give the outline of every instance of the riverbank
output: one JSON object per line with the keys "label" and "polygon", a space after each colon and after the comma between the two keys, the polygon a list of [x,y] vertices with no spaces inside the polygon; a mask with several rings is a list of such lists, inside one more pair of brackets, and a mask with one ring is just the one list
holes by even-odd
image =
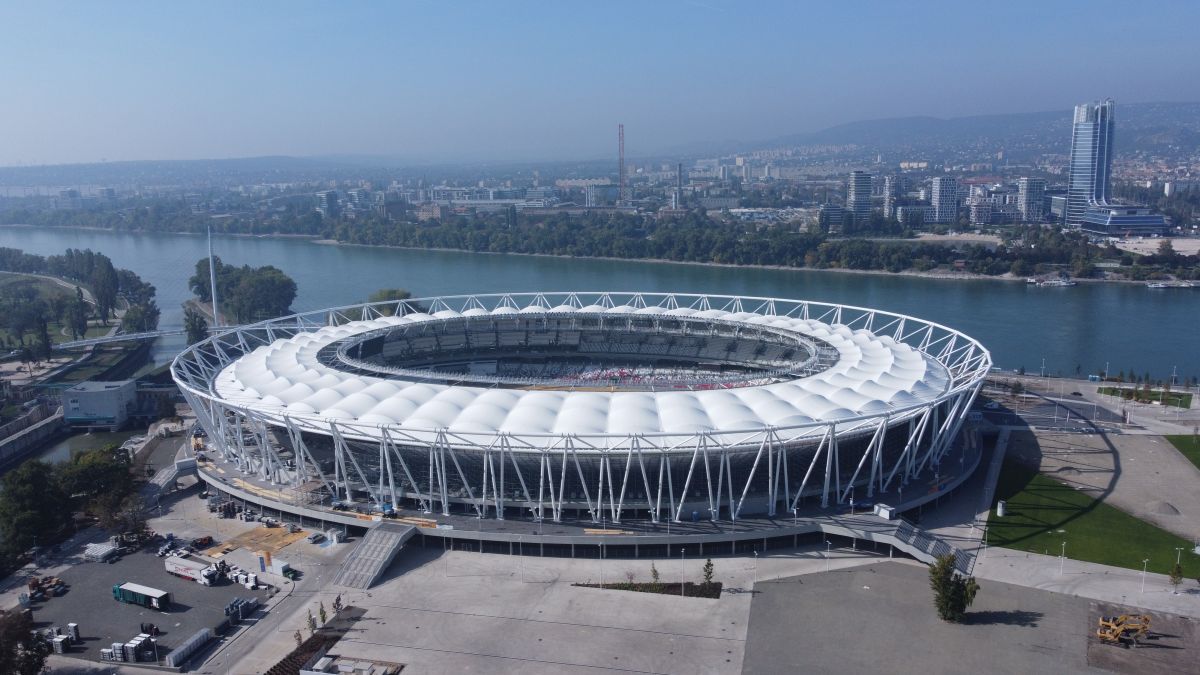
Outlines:
{"label": "riverbank", "polygon": [[[113,233],[142,234],[154,234],[207,237],[207,232],[185,230],[181,231],[161,230],[121,229],[81,225],[49,225],[43,226],[20,223],[0,223],[0,227],[7,228],[17,228],[90,231]],[[281,233],[266,233],[260,234],[250,233],[216,232],[218,236],[257,239],[320,239],[321,235]]]}
{"label": "riverbank", "polygon": [[[994,276],[955,270],[903,270],[899,272],[842,268],[794,267],[778,265],[742,265],[738,264],[695,261],[684,261],[655,258],[624,258],[605,256],[585,256],[516,252],[472,251],[464,249],[433,247],[424,248],[376,244],[349,243],[331,239],[312,239],[310,243],[326,246],[351,247],[371,249],[388,249],[410,251],[432,251],[448,253],[466,253],[474,255],[509,256],[521,256],[535,258],[578,260],[590,260],[610,262],[683,265],[697,267],[829,273],[962,281],[996,281],[1025,283],[1027,278],[1009,273]],[[1145,281],[1113,279],[1072,278],[1081,283],[1127,284],[1144,285]]]}
{"label": "riverbank", "polygon": [[[344,242],[315,235],[280,233],[251,234],[247,233],[217,233],[221,236],[260,240],[297,240],[325,246],[354,247],[370,249],[386,249],[412,251],[429,251],[500,256],[506,255],[539,258],[634,263],[669,264],[717,268],[817,272],[958,281],[977,281],[986,280],[1023,283],[1027,277],[1006,273],[994,276],[957,270],[932,270],[922,271],[909,269],[896,272],[880,269],[858,269],[823,267],[796,267],[780,265],[750,265],[696,261],[685,261],[657,258],[625,258],[606,256],[584,256],[538,253],[481,251],[438,247],[415,247]],[[95,231],[110,233],[194,236],[205,236],[202,232],[183,231],[179,232],[165,231],[127,230],[82,226],[54,226],[46,229]],[[1116,279],[1074,278],[1081,283],[1127,284],[1144,285],[1146,281]],[[29,224],[1,224],[7,228],[39,228]],[[931,234],[930,243],[946,244],[944,237],[933,242],[933,238],[943,236]],[[983,239],[971,239],[962,243],[983,244]],[[921,242],[917,239],[900,241]],[[878,238],[870,241],[884,241]]]}

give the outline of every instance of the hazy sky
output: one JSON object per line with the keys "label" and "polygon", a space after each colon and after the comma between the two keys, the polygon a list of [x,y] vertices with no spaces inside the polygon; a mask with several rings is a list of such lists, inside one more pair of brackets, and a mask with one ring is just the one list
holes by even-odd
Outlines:
{"label": "hazy sky", "polygon": [[1200,100],[1200,2],[863,2],[613,2],[444,2],[32,2],[0,0],[0,165],[267,155],[384,154],[423,160],[591,158],[613,155],[616,123],[624,122],[631,157],[704,139],[764,139],[854,120],[911,115],[951,116],[1060,109],[1106,95],[1123,102]]}

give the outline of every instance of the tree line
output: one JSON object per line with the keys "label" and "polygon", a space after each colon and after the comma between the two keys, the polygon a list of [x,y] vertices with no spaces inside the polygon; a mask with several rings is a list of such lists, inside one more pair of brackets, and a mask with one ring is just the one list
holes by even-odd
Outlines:
{"label": "tree line", "polygon": [[[586,214],[580,218],[561,214],[478,214],[425,222],[395,222],[377,214],[360,215],[354,219],[325,219],[313,211],[309,195],[295,195],[271,211],[256,211],[251,204],[214,224],[219,231],[233,233],[315,235],[357,244],[631,259],[659,259],[686,262],[860,270],[921,271],[953,265],[977,274],[994,275],[1009,273],[1021,276],[1063,269],[1083,278],[1093,275],[1100,260],[1117,260],[1127,278],[1146,279],[1168,273],[1182,279],[1200,279],[1200,256],[1141,256],[1089,243],[1085,234],[1033,226],[1006,228],[1000,246],[930,244],[911,238],[912,232],[903,225],[876,215],[860,226],[848,221],[840,234],[800,232],[795,225],[768,226],[713,218],[700,209],[681,217],[661,220],[651,214]],[[130,206],[71,210],[11,210],[0,214],[0,223],[26,223],[51,226],[87,225],[126,230],[186,232],[202,231],[214,222],[205,214],[194,214],[185,200],[164,198]],[[1166,199],[1175,209],[1191,208],[1191,193]]]}
{"label": "tree line", "polygon": [[[1031,226],[1012,227],[999,245],[929,243],[913,239],[844,238],[822,233],[801,232],[785,227],[768,227],[714,219],[699,211],[664,221],[640,214],[587,214],[581,217],[562,215],[539,217],[523,215],[514,222],[499,216],[465,216],[421,223],[393,222],[371,217],[335,223],[331,235],[339,241],[358,244],[553,255],[667,260],[685,262],[859,270],[922,271],[953,265],[977,274],[996,275],[1010,273],[1022,276],[1066,267],[1077,276],[1092,276],[1097,262],[1130,254],[1090,244],[1085,234]],[[1165,266],[1181,278],[1200,278],[1197,256],[1140,256],[1141,264]]]}
{"label": "tree line", "polygon": [[0,478],[0,562],[8,572],[32,546],[52,546],[73,532],[74,513],[81,511],[96,517],[101,527],[114,532],[137,530],[144,522],[143,509],[127,453],[116,446],[76,453],[69,461],[53,463],[30,459]]}
{"label": "tree line", "polygon": [[[218,257],[214,257],[216,264],[216,280],[219,309],[223,315],[230,314],[237,323],[247,323],[288,314],[297,292],[297,286],[294,280],[277,268],[270,265],[254,268],[247,265],[238,267],[224,263]],[[201,302],[211,302],[211,291],[209,261],[206,256],[195,264],[195,273],[189,280],[189,288]],[[189,340],[193,337],[189,331]]]}
{"label": "tree line", "polygon": [[[74,293],[40,293],[32,282],[7,284],[0,294],[0,325],[8,334],[3,340],[5,344],[30,349],[34,358],[48,358],[53,340],[50,334],[50,324],[56,324],[74,340],[85,336],[92,317],[106,327],[117,313],[118,301],[126,305],[120,321],[121,330],[128,333],[156,330],[160,314],[155,299],[156,289],[130,270],[116,268],[108,257],[90,250],[68,249],[61,255],[41,256],[10,248],[0,248],[0,271],[45,275],[76,282]],[[87,301],[83,288],[90,290],[92,302]],[[27,344],[26,335],[32,336],[32,342]]]}

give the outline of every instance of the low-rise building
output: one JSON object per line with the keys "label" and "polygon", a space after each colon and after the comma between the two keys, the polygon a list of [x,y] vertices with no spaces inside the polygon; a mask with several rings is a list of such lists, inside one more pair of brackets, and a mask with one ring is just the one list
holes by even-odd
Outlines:
{"label": "low-rise building", "polygon": [[79,427],[119,429],[137,409],[137,389],[135,380],[107,381],[90,381],[77,384],[65,390],[62,395],[64,420],[68,425]]}
{"label": "low-rise building", "polygon": [[1110,237],[1163,235],[1171,228],[1165,217],[1161,214],[1154,213],[1151,209],[1142,206],[1110,205],[1094,205],[1087,208],[1078,229],[1088,233]]}

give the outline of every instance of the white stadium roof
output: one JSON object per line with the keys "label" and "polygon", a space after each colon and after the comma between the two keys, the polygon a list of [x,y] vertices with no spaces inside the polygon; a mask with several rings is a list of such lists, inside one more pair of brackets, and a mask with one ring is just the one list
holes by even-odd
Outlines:
{"label": "white stadium roof", "polygon": [[[490,309],[476,307],[460,312],[446,309],[431,314],[415,313],[323,327],[261,346],[223,367],[212,381],[214,396],[233,406],[266,414],[391,427],[416,432],[547,434],[698,434],[798,426],[878,415],[931,402],[944,395],[954,383],[946,367],[930,356],[889,336],[805,318],[712,309],[616,306],[529,306],[519,309],[503,305]],[[455,385],[346,372],[320,362],[318,352],[336,342],[369,331],[392,326],[490,314],[519,313],[663,314],[765,325],[822,340],[839,352],[836,364],[814,375],[759,385],[707,390],[625,391],[538,390]]]}

